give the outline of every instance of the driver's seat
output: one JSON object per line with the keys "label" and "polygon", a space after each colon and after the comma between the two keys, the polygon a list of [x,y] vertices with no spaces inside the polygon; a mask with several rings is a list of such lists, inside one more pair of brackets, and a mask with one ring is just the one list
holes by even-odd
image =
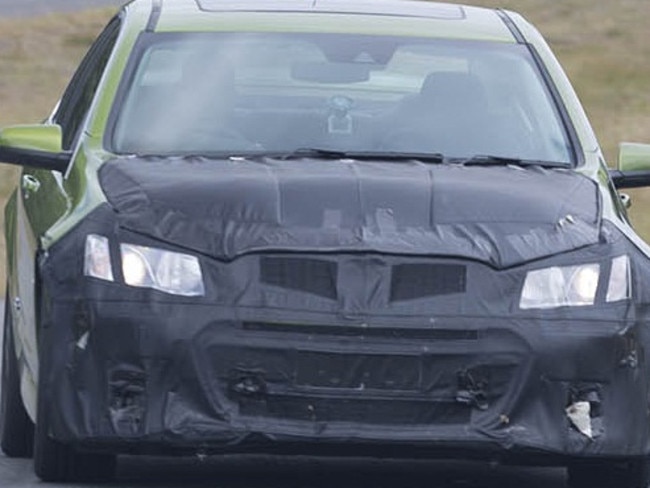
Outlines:
{"label": "driver's seat", "polygon": [[384,143],[391,150],[415,152],[439,152],[452,157],[463,157],[479,154],[490,154],[491,135],[488,99],[484,87],[478,78],[472,74],[461,72],[436,72],[428,74],[423,83],[419,94],[406,100],[398,110],[396,116],[392,117],[393,123]]}

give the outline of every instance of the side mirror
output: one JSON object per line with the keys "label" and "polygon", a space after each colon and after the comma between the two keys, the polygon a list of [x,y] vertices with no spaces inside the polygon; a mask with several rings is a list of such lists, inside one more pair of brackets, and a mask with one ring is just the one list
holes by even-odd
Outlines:
{"label": "side mirror", "polygon": [[630,188],[650,186],[650,144],[625,143],[621,143],[619,149],[618,170],[610,170],[610,174],[616,187],[619,188]]}
{"label": "side mirror", "polygon": [[51,124],[47,125],[21,125],[8,127],[0,130],[0,162],[43,169],[65,172],[70,161],[71,154],[62,150],[62,131],[60,126]]}

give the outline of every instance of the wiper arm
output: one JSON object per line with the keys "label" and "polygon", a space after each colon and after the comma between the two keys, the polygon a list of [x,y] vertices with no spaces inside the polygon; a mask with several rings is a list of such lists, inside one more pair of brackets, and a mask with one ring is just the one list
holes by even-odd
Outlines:
{"label": "wiper arm", "polygon": [[506,166],[511,165],[523,167],[527,167],[536,166],[548,168],[568,168],[569,164],[552,161],[544,161],[509,157],[489,155],[477,155],[467,159],[459,159],[458,162],[464,166]]}
{"label": "wiper arm", "polygon": [[445,163],[447,160],[443,154],[439,153],[402,152],[380,151],[372,151],[368,152],[357,152],[347,153],[353,158],[370,160],[371,159],[387,161],[401,161],[405,162],[412,161],[424,163],[438,164]]}
{"label": "wiper arm", "polygon": [[336,159],[339,160],[344,159],[370,161],[368,160],[389,161],[413,161],[438,164],[446,161],[445,156],[439,153],[394,152],[386,151],[344,151],[321,148],[299,148],[292,152],[276,155],[270,154],[266,156],[287,160],[291,159],[308,158]]}
{"label": "wiper arm", "polygon": [[[323,148],[303,147],[304,148],[299,148],[291,152],[277,155],[278,159],[288,160],[292,159],[309,158],[338,159],[344,159],[348,157],[346,152],[342,151]],[[274,154],[269,156],[274,157]]]}

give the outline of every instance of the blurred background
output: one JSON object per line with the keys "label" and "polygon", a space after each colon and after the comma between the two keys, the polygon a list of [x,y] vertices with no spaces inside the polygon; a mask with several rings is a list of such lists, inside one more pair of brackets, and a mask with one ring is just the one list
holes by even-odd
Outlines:
{"label": "blurred background", "polygon": [[[650,16],[650,1],[644,0],[474,0],[467,2],[449,0],[453,3],[464,3],[515,10],[522,14],[542,32],[570,77],[588,113],[610,165],[616,166],[619,141],[650,142],[650,30],[647,23]],[[93,7],[100,5],[119,5],[121,0],[0,0],[0,127],[12,124],[38,122],[48,116],[88,47],[115,11],[115,7]],[[633,199],[631,216],[637,231],[650,242],[650,189],[629,191]],[[16,182],[18,169],[0,164],[0,209],[4,205]],[[5,242],[0,234],[0,293],[4,293],[5,277]],[[0,230],[4,224],[4,214],[0,212]]]}

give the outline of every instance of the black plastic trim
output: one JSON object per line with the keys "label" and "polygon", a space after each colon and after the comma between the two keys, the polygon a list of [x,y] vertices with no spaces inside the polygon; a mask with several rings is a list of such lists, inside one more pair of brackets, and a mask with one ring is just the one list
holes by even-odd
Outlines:
{"label": "black plastic trim", "polygon": [[43,151],[22,149],[17,149],[9,147],[4,147],[0,149],[0,161],[5,163],[48,170],[61,172],[65,172],[72,156],[72,152],[52,153]]}
{"label": "black plastic trim", "polygon": [[154,32],[156,28],[161,14],[162,8],[162,0],[152,0],[152,10],[145,30],[148,32]]}
{"label": "black plastic trim", "polygon": [[617,189],[634,188],[646,187],[650,186],[650,171],[645,170],[639,171],[631,171],[609,170],[610,176],[614,184]]}
{"label": "black plastic trim", "polygon": [[582,166],[585,162],[584,152],[575,127],[557,87],[553,81],[550,74],[534,46],[528,43],[526,45],[531,53],[533,58],[555,104],[559,114],[562,123],[568,136],[573,154],[574,164],[575,167]]}
{"label": "black plastic trim", "polygon": [[517,43],[522,44],[526,44],[525,38],[519,29],[514,22],[508,15],[506,11],[502,9],[496,9],[497,14],[508,28],[517,42]]}

